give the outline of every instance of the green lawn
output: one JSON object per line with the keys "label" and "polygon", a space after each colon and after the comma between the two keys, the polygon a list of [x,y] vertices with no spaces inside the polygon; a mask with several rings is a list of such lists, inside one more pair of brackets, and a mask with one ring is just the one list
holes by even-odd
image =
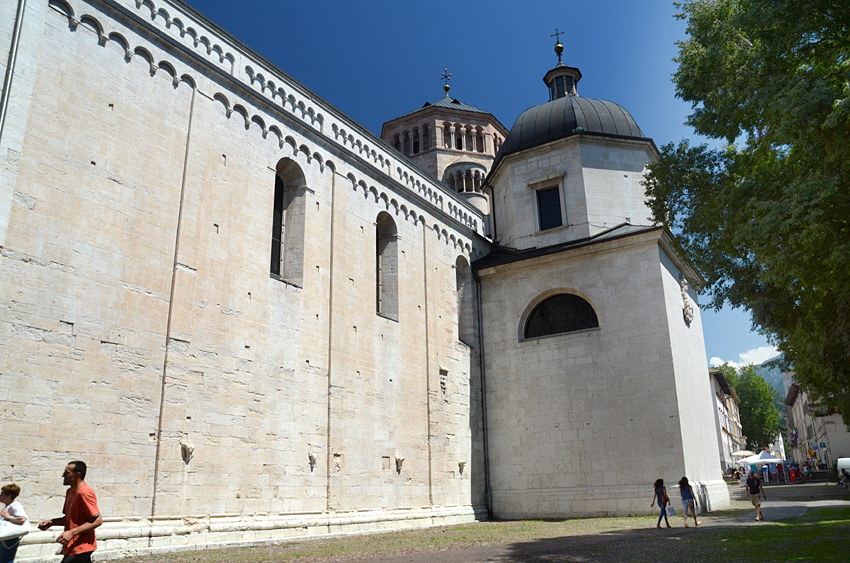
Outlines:
{"label": "green lawn", "polygon": [[131,559],[131,563],[149,563],[164,561],[175,563],[203,562],[207,563],[244,562],[248,563],[342,561],[366,560],[392,556],[427,561],[429,553],[489,546],[503,546],[511,555],[498,561],[526,561],[525,550],[533,551],[554,542],[566,547],[545,561],[701,561],[722,563],[763,561],[778,562],[798,561],[837,562],[850,561],[850,507],[814,509],[799,518],[745,526],[728,519],[748,513],[752,511],[741,506],[734,509],[703,516],[704,524],[713,521],[729,525],[683,529],[680,517],[673,519],[674,530],[654,530],[655,516],[471,523],[453,526],[328,539],[297,541],[250,548],[236,548],[140,557]]}

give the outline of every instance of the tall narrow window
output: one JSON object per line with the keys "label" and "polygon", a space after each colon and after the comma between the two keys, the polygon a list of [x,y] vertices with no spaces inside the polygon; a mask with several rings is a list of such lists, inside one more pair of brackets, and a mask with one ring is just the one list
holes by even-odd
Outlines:
{"label": "tall narrow window", "polygon": [[382,211],[378,216],[376,224],[376,308],[379,315],[398,321],[398,237],[395,223],[388,213]]}
{"label": "tall narrow window", "polygon": [[557,186],[551,188],[541,189],[536,191],[537,205],[539,225],[539,231],[560,227],[563,223],[560,198],[560,191]]}
{"label": "tall narrow window", "polygon": [[307,188],[303,173],[297,163],[285,157],[278,162],[275,179],[272,241],[270,271],[272,275],[292,284],[301,286],[303,282],[304,246],[306,199]]}
{"label": "tall narrow window", "polygon": [[474,346],[476,341],[475,329],[477,322],[477,313],[472,272],[469,264],[463,256],[459,256],[456,261],[457,316],[458,330],[458,339],[469,346]]}

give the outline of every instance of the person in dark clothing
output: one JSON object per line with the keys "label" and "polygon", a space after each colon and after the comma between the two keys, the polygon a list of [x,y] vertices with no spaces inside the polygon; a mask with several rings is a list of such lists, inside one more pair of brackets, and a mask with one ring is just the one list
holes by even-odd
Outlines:
{"label": "person in dark clothing", "polygon": [[669,498],[666,492],[666,488],[663,483],[663,479],[657,479],[654,485],[654,491],[653,500],[650,507],[654,506],[657,500],[660,511],[660,513],[657,524],[657,528],[661,528],[660,524],[663,516],[667,528],[671,527],[668,520],[666,507],[669,502]]}
{"label": "person in dark clothing", "polygon": [[753,505],[757,510],[757,515],[755,520],[759,521],[764,519],[761,509],[761,500],[759,496],[760,493],[766,501],[766,495],[764,491],[761,479],[751,470],[750,471],[746,483],[748,494]]}

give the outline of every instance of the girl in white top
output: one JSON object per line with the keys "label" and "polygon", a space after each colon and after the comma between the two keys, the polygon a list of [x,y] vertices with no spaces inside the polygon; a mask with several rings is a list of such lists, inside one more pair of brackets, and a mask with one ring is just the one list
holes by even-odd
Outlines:
{"label": "girl in white top", "polygon": [[[0,490],[0,503],[3,507],[0,511],[0,518],[19,525],[24,524],[28,519],[21,503],[15,500],[22,490],[17,484],[12,483],[4,486]],[[0,563],[9,563],[13,562],[20,541],[20,537],[12,539],[4,540],[0,540]]]}

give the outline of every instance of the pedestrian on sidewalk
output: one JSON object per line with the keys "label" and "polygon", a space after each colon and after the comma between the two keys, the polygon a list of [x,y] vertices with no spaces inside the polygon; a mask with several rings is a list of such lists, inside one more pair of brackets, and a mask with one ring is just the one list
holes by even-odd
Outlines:
{"label": "pedestrian on sidewalk", "polygon": [[687,522],[688,512],[692,514],[694,521],[694,525],[697,526],[701,523],[697,519],[695,497],[692,488],[689,483],[687,477],[683,476],[679,483],[679,487],[682,500],[684,524],[685,528],[689,527]]}
{"label": "pedestrian on sidewalk", "polygon": [[671,527],[668,520],[667,513],[667,505],[670,499],[667,495],[666,490],[663,483],[663,479],[656,479],[654,486],[654,493],[653,500],[651,504],[651,508],[657,500],[660,511],[660,513],[657,524],[657,528],[661,528],[660,524],[663,516],[667,529]]}
{"label": "pedestrian on sidewalk", "polygon": [[751,469],[746,484],[747,490],[752,504],[757,510],[757,515],[755,519],[756,521],[760,521],[764,519],[761,509],[761,500],[759,497],[759,492],[766,501],[766,495],[761,480]]}

